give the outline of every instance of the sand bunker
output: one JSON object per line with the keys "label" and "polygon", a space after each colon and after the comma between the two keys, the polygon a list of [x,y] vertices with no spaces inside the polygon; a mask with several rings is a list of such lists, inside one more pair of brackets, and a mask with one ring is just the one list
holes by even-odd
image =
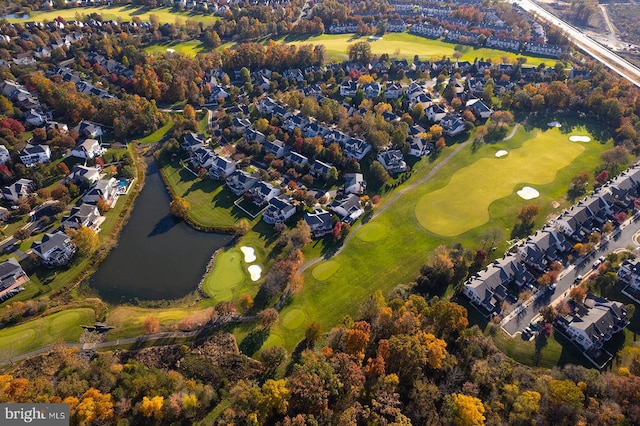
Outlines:
{"label": "sand bunker", "polygon": [[174,53],[177,51],[174,49],[168,48],[165,50],[169,53]]}
{"label": "sand bunker", "polygon": [[529,200],[533,199],[538,198],[540,194],[539,193],[536,189],[528,186],[524,186],[521,190],[517,191],[517,195],[521,197],[522,199]]}
{"label": "sand bunker", "polygon": [[590,142],[591,140],[591,138],[587,136],[570,136],[569,139],[572,142]]}
{"label": "sand bunker", "polygon": [[561,123],[560,123],[556,121],[552,121],[554,122],[547,123],[548,127],[558,127],[558,128],[562,126]]}
{"label": "sand bunker", "polygon": [[255,281],[259,280],[261,276],[262,270],[261,266],[257,265],[250,265],[248,268],[248,273],[249,271],[251,280],[255,282]]}
{"label": "sand bunker", "polygon": [[499,157],[498,158],[506,156],[508,153],[508,151],[504,150],[500,150],[495,153],[495,157]]}
{"label": "sand bunker", "polygon": [[244,261],[247,263],[251,263],[255,261],[256,257],[254,248],[246,246],[241,246],[240,249],[244,255]]}

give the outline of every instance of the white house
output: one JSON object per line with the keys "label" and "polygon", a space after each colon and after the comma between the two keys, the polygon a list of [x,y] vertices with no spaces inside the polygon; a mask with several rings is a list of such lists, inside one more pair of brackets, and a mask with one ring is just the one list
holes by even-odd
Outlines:
{"label": "white house", "polygon": [[425,115],[429,121],[437,123],[441,121],[446,115],[446,110],[445,112],[444,108],[437,104],[433,104],[425,111]]}
{"label": "white house", "polygon": [[5,145],[0,145],[0,164],[4,164],[11,159],[10,154],[8,150]]}
{"label": "white house", "polygon": [[73,147],[71,151],[71,155],[75,157],[86,159],[92,159],[98,157],[102,155],[106,152],[106,148],[101,147],[99,141],[95,139],[85,139],[85,140]]}
{"label": "white house", "polygon": [[96,232],[100,232],[100,225],[104,222],[105,217],[101,215],[96,205],[83,203],[78,207],[73,207],[70,212],[70,214],[62,219],[62,226],[70,228],[77,229],[83,226],[90,228]]}
{"label": "white house", "polygon": [[81,137],[90,138],[98,138],[104,135],[102,127],[98,124],[82,120],[74,129],[78,132]]}
{"label": "white house", "polygon": [[261,206],[269,202],[273,198],[277,196],[281,193],[280,189],[267,182],[260,181],[249,190],[249,194],[252,196],[254,204]]}
{"label": "white house", "polygon": [[351,194],[362,195],[366,188],[366,182],[364,179],[363,174],[359,173],[349,173],[345,175],[345,183],[343,189],[346,194]]}
{"label": "white house", "polygon": [[213,161],[209,170],[209,174],[212,179],[220,180],[224,180],[229,176],[236,171],[236,163],[231,158],[221,157],[216,155]]}
{"label": "white house", "polygon": [[273,154],[277,158],[282,158],[285,153],[285,146],[283,142],[279,140],[270,141],[266,140],[263,145],[265,154]]}
{"label": "white house", "polygon": [[48,145],[35,145],[27,144],[24,149],[20,152],[19,156],[23,164],[28,167],[34,166],[39,163],[46,163],[50,161],[51,157],[51,153],[50,149]]}
{"label": "white house", "polygon": [[421,138],[417,136],[415,136],[410,139],[410,148],[408,152],[408,155],[419,157],[431,154],[432,144]]}
{"label": "white house", "polygon": [[31,180],[22,178],[15,182],[11,185],[3,187],[2,192],[3,198],[9,201],[13,201],[14,202],[23,197],[30,195],[35,189],[35,183]]}
{"label": "white house", "polygon": [[243,170],[236,170],[226,179],[226,183],[230,190],[236,195],[241,195],[245,192],[248,191],[259,182],[259,179]]}
{"label": "white house", "polygon": [[32,251],[38,256],[45,265],[50,266],[56,266],[66,264],[71,258],[76,251],[76,247],[71,241],[70,237],[59,231],[52,234],[46,233],[40,242],[33,242],[31,246]]}
{"label": "white house", "polygon": [[333,228],[332,217],[331,213],[327,211],[320,209],[316,209],[311,213],[307,212],[304,217],[305,222],[309,225],[311,231],[314,238],[318,238],[331,233]]}
{"label": "white house", "polygon": [[12,257],[0,264],[0,300],[5,300],[16,294],[20,291],[22,285],[29,281],[30,279],[19,263],[16,258]]}
{"label": "white house", "polygon": [[289,151],[289,152],[285,154],[284,159],[285,163],[296,166],[301,167],[305,166],[308,162],[308,158],[305,156],[294,151]]}
{"label": "white house", "polygon": [[47,117],[41,110],[37,109],[31,108],[23,114],[24,120],[31,125],[35,126],[39,126],[43,125],[46,121]]}
{"label": "white house", "polygon": [[490,117],[493,112],[494,111],[490,108],[483,102],[479,99],[471,99],[466,102],[466,107],[478,118],[486,119]]}
{"label": "white house", "polygon": [[87,192],[82,198],[82,201],[85,203],[95,204],[101,199],[106,201],[110,205],[112,205],[116,198],[117,182],[115,178],[111,178],[107,180],[102,179],[97,181]]}
{"label": "white house", "polygon": [[97,167],[90,167],[82,165],[76,164],[73,168],[71,172],[66,178],[67,181],[76,183],[80,183],[85,180],[92,184],[99,180],[100,176],[101,169]]}
{"label": "white house", "polygon": [[400,173],[405,171],[407,166],[402,154],[401,150],[388,150],[378,153],[377,159],[389,173]]}
{"label": "white house", "polygon": [[341,199],[335,199],[332,203],[328,205],[329,209],[340,217],[342,221],[351,224],[364,213],[364,210],[362,209],[359,196],[355,194],[350,194]]}
{"label": "white house", "polygon": [[269,200],[269,204],[263,215],[263,220],[269,224],[280,224],[284,223],[296,213],[296,207],[293,203],[291,197],[281,196],[274,197]]}
{"label": "white house", "polygon": [[371,151],[372,147],[371,145],[361,139],[351,138],[345,143],[343,148],[343,152],[347,157],[357,159],[355,160],[360,161]]}
{"label": "white house", "polygon": [[440,125],[442,128],[445,134],[452,137],[457,135],[465,131],[465,124],[463,120],[455,116],[447,115],[440,121]]}
{"label": "white house", "polygon": [[384,93],[384,97],[387,99],[395,99],[399,98],[402,94],[403,93],[403,89],[401,84],[396,82],[388,82],[386,85]]}
{"label": "white house", "polygon": [[181,148],[190,153],[191,152],[195,151],[200,148],[204,148],[205,144],[204,136],[193,132],[190,132],[184,135],[183,140],[181,144]]}
{"label": "white house", "polygon": [[330,164],[323,162],[319,160],[315,160],[309,169],[309,173],[313,176],[324,179],[327,179],[330,171],[333,166]]}
{"label": "white house", "polygon": [[353,97],[355,94],[358,88],[357,84],[355,81],[347,80],[348,81],[343,81],[340,85],[340,95],[342,96],[349,97]]}
{"label": "white house", "polygon": [[363,84],[362,88],[365,94],[366,98],[371,99],[376,97],[380,95],[381,87],[379,83],[375,82],[369,82],[371,83],[367,83]]}

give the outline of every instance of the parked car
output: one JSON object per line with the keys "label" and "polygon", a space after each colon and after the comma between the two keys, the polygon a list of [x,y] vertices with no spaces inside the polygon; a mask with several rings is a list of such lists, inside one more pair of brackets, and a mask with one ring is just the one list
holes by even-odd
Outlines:
{"label": "parked car", "polygon": [[593,263],[592,268],[594,269],[598,268],[598,267],[602,262],[602,260],[598,259]]}
{"label": "parked car", "polygon": [[576,283],[580,282],[584,279],[583,275],[577,275],[574,281]]}
{"label": "parked car", "polygon": [[552,284],[548,287],[549,291],[554,292],[557,286],[557,285],[558,284],[554,283]]}

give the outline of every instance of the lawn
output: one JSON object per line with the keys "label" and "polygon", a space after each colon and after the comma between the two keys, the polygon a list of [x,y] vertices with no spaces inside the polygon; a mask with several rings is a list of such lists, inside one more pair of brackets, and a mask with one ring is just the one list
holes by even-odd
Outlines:
{"label": "lawn", "polygon": [[0,359],[4,361],[16,355],[26,353],[59,341],[72,342],[77,342],[82,332],[81,325],[92,325],[95,321],[95,313],[93,309],[87,308],[76,308],[67,310],[21,324],[17,326],[0,330]]}
{"label": "lawn", "polygon": [[[405,58],[411,62],[416,54],[422,59],[440,59],[444,56],[449,57],[453,56],[455,45],[438,40],[429,39],[406,33],[392,33],[384,35],[382,40],[370,41],[366,36],[360,37],[354,34],[325,34],[317,36],[306,37],[286,36],[274,40],[296,45],[307,44],[324,45],[326,49],[326,62],[340,62],[348,59],[348,46],[359,41],[369,41],[371,46],[371,52],[376,55],[387,53],[392,57]],[[516,57],[523,56],[510,52],[485,48],[475,49],[469,46],[463,46],[461,60],[473,61],[477,58],[491,59],[495,62],[502,62],[502,57],[508,57],[514,63]],[[536,65],[543,63],[551,65],[556,62],[552,59],[527,56],[527,64]],[[235,43],[227,43],[218,47],[219,52],[228,47],[233,47]]]}
{"label": "lawn", "polygon": [[[174,11],[169,7],[150,9],[130,5],[109,7],[108,6],[59,9],[48,11],[40,11],[32,13],[27,20],[46,21],[50,21],[58,17],[62,17],[66,20],[72,20],[77,19],[78,15],[88,15],[94,13],[100,14],[104,20],[116,20],[129,21],[136,17],[140,18],[141,22],[149,21],[149,14],[155,14],[161,23],[176,23],[176,19],[183,22],[188,19],[207,24],[212,24],[220,18],[210,15],[206,16],[201,14]],[[18,23],[26,21],[18,18],[12,18],[7,20],[12,23]]]}
{"label": "lawn", "polygon": [[[555,178],[557,171],[568,166],[585,150],[585,144],[570,142],[567,135],[562,135],[557,128],[543,132],[539,132],[524,143],[522,147],[510,151],[507,156],[497,158],[490,151],[487,157],[478,160],[469,166],[457,171],[446,186],[423,196],[418,202],[415,213],[421,225],[435,234],[450,237],[462,234],[489,221],[489,206],[495,201],[513,194],[525,184],[535,186],[551,183]],[[455,220],[451,220],[451,216],[443,215],[444,211],[455,212]],[[477,185],[469,185],[470,182],[477,182]],[[505,149],[500,146],[495,147],[499,149]]]}
{"label": "lawn", "polygon": [[169,120],[166,124],[158,129],[154,132],[149,135],[138,140],[138,142],[143,143],[156,143],[162,140],[166,133],[170,131],[174,124],[172,120]]}
{"label": "lawn", "polygon": [[[474,174],[460,174],[470,179],[461,195],[468,199],[465,194],[478,185],[491,194],[485,197],[494,201],[480,205],[474,201],[468,202],[482,218],[471,230],[468,225],[458,228],[457,221],[473,220],[473,215],[465,212],[461,217],[452,205],[429,206],[440,214],[428,213],[439,219],[447,218],[443,226],[462,230],[446,233],[455,237],[437,234],[422,226],[416,215],[417,204],[426,202],[424,198],[451,184],[455,175],[476,163],[485,164],[486,173],[494,173],[491,161],[499,148],[530,156],[518,173],[532,173],[526,170],[531,163],[535,168],[544,168],[552,161],[552,182],[536,186],[541,193],[540,199],[533,200],[541,209],[535,226],[541,226],[547,216],[558,212],[569,205],[566,195],[571,177],[581,170],[594,170],[600,161],[598,156],[611,145],[592,142],[576,146],[565,143],[571,131],[577,134],[591,134],[575,120],[563,128],[563,134],[556,130],[521,128],[511,140],[497,144],[484,144],[474,150],[470,144],[461,150],[453,160],[446,164],[426,182],[404,193],[382,213],[375,214],[371,220],[357,231],[344,250],[327,261],[323,261],[304,272],[305,286],[281,312],[281,322],[272,332],[281,337],[286,347],[293,348],[303,337],[306,324],[310,321],[319,321],[326,332],[345,315],[358,316],[358,307],[367,296],[377,290],[387,293],[397,286],[413,281],[432,251],[440,244],[451,246],[458,243],[469,249],[476,249],[483,232],[494,227],[501,228],[508,239],[520,206],[533,202],[523,200],[513,192],[515,182],[511,183],[510,191],[505,194],[494,192],[493,184],[486,184]],[[414,166],[414,174],[409,182],[415,181],[426,175],[440,160],[433,162],[423,159]],[[284,321],[293,310],[305,312],[305,321],[296,327],[297,321]],[[446,147],[439,157],[444,159],[455,147]],[[573,162],[565,159],[558,163],[556,157],[564,157],[573,154]],[[506,248],[506,242],[499,245],[496,255]],[[557,202],[560,206],[554,207],[551,202]],[[392,192],[384,198],[393,196]]]}
{"label": "lawn", "polygon": [[107,339],[108,341],[124,338],[133,337],[144,334],[144,322],[147,318],[154,317],[158,319],[161,326],[171,328],[172,325],[176,324],[186,317],[200,312],[204,312],[204,309],[198,308],[164,308],[160,309],[154,308],[147,308],[127,306],[119,306],[110,311],[106,323],[116,328],[108,332]]}
{"label": "lawn", "polygon": [[227,251],[222,251],[216,256],[213,269],[203,284],[203,288],[204,292],[217,302],[224,301],[231,301],[238,290],[247,279],[244,269],[243,254],[237,249],[232,249]]}
{"label": "lawn", "polygon": [[177,42],[173,42],[157,44],[153,44],[148,46],[144,49],[147,53],[152,54],[163,54],[169,52],[177,52],[182,53],[189,56],[195,57],[196,54],[204,52],[205,48],[201,42],[196,40],[189,40],[191,41]]}

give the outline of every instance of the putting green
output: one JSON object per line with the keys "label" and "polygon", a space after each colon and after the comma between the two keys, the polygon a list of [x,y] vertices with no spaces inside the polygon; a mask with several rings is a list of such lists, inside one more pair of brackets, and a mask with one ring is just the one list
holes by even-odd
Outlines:
{"label": "putting green", "polygon": [[498,159],[494,157],[480,159],[471,165],[457,171],[446,186],[421,197],[415,208],[415,214],[420,224],[426,229],[436,234],[449,237],[455,236],[477,227],[489,221],[489,206],[495,201],[513,194],[517,185],[526,183],[539,185],[552,182],[558,171],[569,165],[586,149],[579,144],[571,143],[556,127],[543,133],[539,131],[535,138],[525,141],[522,147],[511,151],[508,156]]}
{"label": "putting green", "polygon": [[268,338],[263,345],[261,349],[263,350],[266,348],[274,346],[281,346],[285,343],[281,336],[278,335],[271,332]]}
{"label": "putting green", "polygon": [[361,240],[367,242],[371,242],[378,241],[386,237],[388,233],[388,228],[384,227],[378,223],[368,223],[361,228],[356,235]]}
{"label": "putting green", "polygon": [[320,264],[313,269],[312,273],[315,278],[320,281],[325,281],[331,277],[336,272],[337,272],[340,267],[339,263],[335,261],[327,261]]}
{"label": "putting green", "polygon": [[235,250],[223,251],[217,254],[213,268],[206,278],[203,284],[203,289],[206,294],[218,301],[229,301],[233,299],[233,290],[245,282],[246,276],[242,267],[242,255],[239,251]]}
{"label": "putting green", "polygon": [[285,328],[292,330],[300,328],[306,320],[307,316],[302,310],[297,309],[293,309],[285,314],[282,320],[282,323]]}
{"label": "putting green", "polygon": [[51,331],[60,329],[64,327],[70,323],[75,323],[79,322],[80,318],[80,313],[73,311],[63,312],[51,320],[49,327]]}

